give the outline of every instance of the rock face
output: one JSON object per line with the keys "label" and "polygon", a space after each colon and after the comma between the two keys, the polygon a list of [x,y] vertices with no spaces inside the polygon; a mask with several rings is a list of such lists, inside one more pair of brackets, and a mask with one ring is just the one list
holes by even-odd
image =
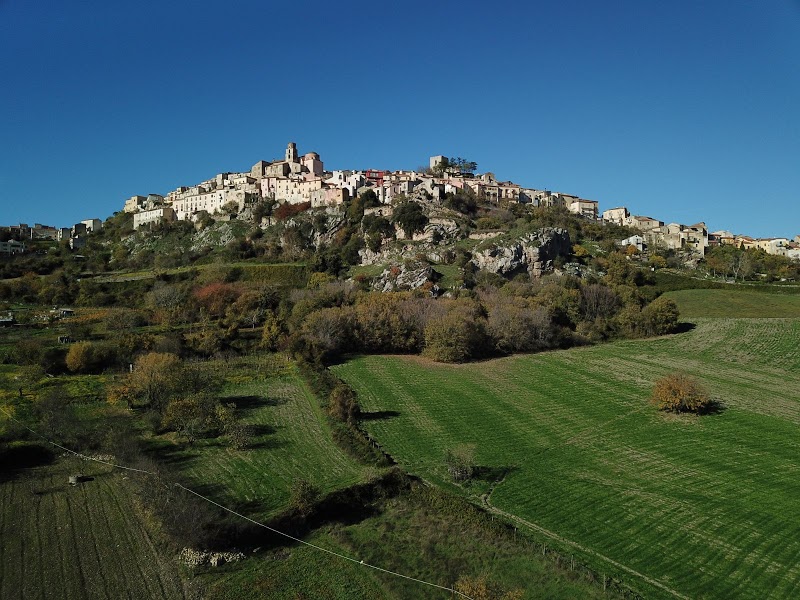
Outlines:
{"label": "rock face", "polygon": [[416,289],[430,282],[431,284],[431,293],[436,293],[438,289],[434,282],[439,279],[440,275],[429,265],[423,265],[409,268],[403,265],[398,265],[385,270],[377,277],[373,283],[373,290],[384,292]]}
{"label": "rock face", "polygon": [[571,250],[571,243],[568,231],[560,228],[544,228],[535,232],[529,233],[514,241],[506,244],[499,242],[481,251],[476,251],[473,255],[472,263],[478,268],[505,276],[510,276],[527,271],[531,276],[538,277],[553,270],[553,260],[560,255],[567,256]]}

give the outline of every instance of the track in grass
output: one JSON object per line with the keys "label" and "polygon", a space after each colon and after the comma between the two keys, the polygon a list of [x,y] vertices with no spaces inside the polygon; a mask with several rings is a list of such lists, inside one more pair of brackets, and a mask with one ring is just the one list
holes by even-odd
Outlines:
{"label": "track in grass", "polygon": [[[364,422],[370,433],[408,470],[448,486],[443,461],[444,450],[463,443],[476,444],[478,464],[508,473],[491,494],[492,505],[607,557],[676,592],[691,597],[796,597],[800,590],[800,401],[800,321],[792,319],[696,319],[696,329],[681,335],[455,366],[438,365],[413,357],[364,357],[336,367],[336,372],[356,388],[365,412],[396,411],[395,417]],[[646,403],[653,380],[678,368],[700,379],[726,407],[721,413],[700,418],[688,416],[672,417],[657,412]],[[654,596],[672,596],[667,590],[651,587],[627,572],[618,574]],[[488,487],[479,481],[465,492],[479,497]],[[586,556],[601,569],[597,556]]]}

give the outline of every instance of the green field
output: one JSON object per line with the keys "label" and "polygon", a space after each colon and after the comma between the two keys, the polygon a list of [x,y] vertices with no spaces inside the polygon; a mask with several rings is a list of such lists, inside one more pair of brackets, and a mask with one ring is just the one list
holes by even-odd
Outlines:
{"label": "green field", "polygon": [[[364,410],[376,416],[363,425],[406,470],[451,488],[443,461],[445,450],[466,443],[475,444],[477,461],[487,476],[463,487],[463,493],[502,511],[534,534],[579,555],[598,570],[619,576],[650,597],[732,598],[796,597],[800,592],[800,379],[800,319],[775,318],[727,319],[692,316],[693,330],[678,335],[454,366],[437,364],[414,357],[382,356],[361,357],[334,369],[357,390]],[[646,402],[654,379],[679,369],[699,378],[724,407],[719,413],[702,417],[662,415]],[[678,294],[679,305],[712,314],[706,290]],[[763,293],[738,310],[766,317],[773,315]]]}
{"label": "green field", "polygon": [[[151,536],[134,506],[135,502],[122,474],[102,465],[60,457],[55,463],[11,473],[0,470],[0,585],[0,598],[129,599],[184,598],[183,588],[174,558],[166,555]],[[90,479],[72,488],[68,483],[68,475],[80,472]]]}
{"label": "green field", "polygon": [[360,465],[333,442],[328,424],[317,399],[292,365],[282,356],[274,356],[240,358],[223,365],[213,361],[206,363],[208,368],[226,376],[227,384],[223,391],[223,402],[236,404],[242,421],[255,426],[256,435],[250,448],[242,450],[230,449],[222,438],[201,439],[190,445],[175,439],[173,435],[162,436],[154,441],[159,455],[175,465],[179,475],[187,485],[215,490],[214,499],[230,506],[248,505],[251,517],[266,518],[284,510],[288,503],[292,483],[300,478],[312,482],[324,493],[365,480],[377,473],[376,469]]}
{"label": "green field", "polygon": [[690,320],[696,317],[729,318],[800,318],[800,295],[778,294],[771,294],[760,291],[707,289],[709,290],[680,290],[666,294],[678,303],[683,320]]}

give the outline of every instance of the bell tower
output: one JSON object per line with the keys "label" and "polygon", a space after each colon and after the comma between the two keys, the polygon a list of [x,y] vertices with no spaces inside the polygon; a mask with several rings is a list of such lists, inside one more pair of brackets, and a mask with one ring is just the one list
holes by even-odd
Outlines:
{"label": "bell tower", "polygon": [[287,146],[286,153],[286,162],[291,163],[298,163],[298,155],[296,145],[294,142],[290,142]]}

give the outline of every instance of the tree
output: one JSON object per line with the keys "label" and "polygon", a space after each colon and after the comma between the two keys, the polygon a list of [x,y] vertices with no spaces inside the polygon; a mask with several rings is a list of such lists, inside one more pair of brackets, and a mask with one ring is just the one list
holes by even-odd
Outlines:
{"label": "tree", "polygon": [[407,201],[396,207],[393,214],[393,219],[403,230],[408,238],[418,231],[422,231],[428,222],[428,218],[424,214],[422,207],[419,203],[411,201]]}
{"label": "tree", "polygon": [[96,368],[96,362],[97,358],[94,350],[94,346],[90,341],[72,343],[65,359],[67,368],[72,372],[77,373],[84,373],[92,371]]}
{"label": "tree", "polygon": [[356,422],[360,414],[360,407],[354,393],[349,386],[339,382],[334,388],[329,396],[328,403],[328,412],[333,418],[343,422],[352,423]]}
{"label": "tree", "polygon": [[441,316],[430,318],[424,330],[425,345],[423,355],[439,362],[463,362],[477,355],[485,340],[485,335],[483,319],[479,317],[473,307],[462,305],[453,305],[448,312]]}
{"label": "tree", "polygon": [[320,490],[314,485],[306,479],[300,478],[293,481],[291,492],[290,506],[304,516],[310,514],[321,494]]}
{"label": "tree", "polygon": [[207,314],[212,318],[220,318],[224,316],[227,309],[237,301],[243,292],[236,286],[229,283],[215,282],[202,287],[196,290],[193,295],[198,304],[207,311]]}
{"label": "tree", "polygon": [[472,175],[477,169],[477,163],[473,161],[469,161],[460,157],[443,157],[441,161],[436,164],[431,170],[432,174],[439,176],[447,174],[459,176],[467,174]]}
{"label": "tree", "polygon": [[643,334],[652,336],[668,334],[676,330],[678,324],[679,312],[676,304],[672,299],[660,296],[644,308],[641,313],[642,319],[641,325]]}
{"label": "tree", "polygon": [[677,413],[686,412],[701,413],[706,412],[713,406],[713,402],[705,388],[694,379],[683,373],[678,372],[667,375],[656,381],[651,394],[651,401],[658,409]]}
{"label": "tree", "polygon": [[139,357],[134,364],[134,371],[128,375],[127,382],[129,393],[132,397],[141,401],[144,405],[159,408],[166,404],[168,400],[180,390],[179,383],[180,378],[178,375],[182,367],[182,363],[179,357],[170,353],[152,352]]}

